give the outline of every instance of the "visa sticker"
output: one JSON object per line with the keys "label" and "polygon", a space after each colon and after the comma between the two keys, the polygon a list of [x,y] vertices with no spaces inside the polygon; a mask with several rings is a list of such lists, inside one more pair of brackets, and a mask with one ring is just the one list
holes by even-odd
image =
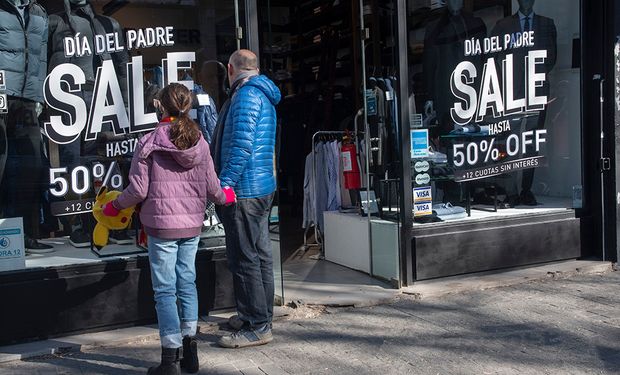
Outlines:
{"label": "visa sticker", "polygon": [[415,188],[413,191],[414,203],[431,202],[432,202],[432,191],[431,187],[422,187],[418,188]]}

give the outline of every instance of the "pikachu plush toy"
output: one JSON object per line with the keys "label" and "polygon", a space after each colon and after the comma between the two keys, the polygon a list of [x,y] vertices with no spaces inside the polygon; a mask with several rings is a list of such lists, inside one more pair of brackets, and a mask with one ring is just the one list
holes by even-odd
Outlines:
{"label": "pikachu plush toy", "polygon": [[105,204],[113,201],[122,193],[115,190],[110,191],[105,187],[98,192],[93,209],[93,215],[97,222],[93,232],[93,242],[98,248],[102,248],[108,244],[108,239],[110,230],[120,230],[125,229],[131,224],[132,216],[136,207],[132,207],[121,210],[117,216],[105,216],[102,211]]}

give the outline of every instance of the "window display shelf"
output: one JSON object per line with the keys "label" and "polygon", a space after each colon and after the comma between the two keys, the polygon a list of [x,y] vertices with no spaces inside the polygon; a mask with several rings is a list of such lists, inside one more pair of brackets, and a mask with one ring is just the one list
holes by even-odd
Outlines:
{"label": "window display shelf", "polygon": [[[56,267],[80,264],[102,263],[108,260],[126,259],[133,258],[140,256],[147,256],[146,251],[141,254],[137,254],[116,256],[112,256],[104,258],[100,258],[88,248],[77,248],[71,245],[68,238],[54,238],[52,239],[40,240],[41,243],[52,245],[54,251],[46,254],[30,254],[26,256],[26,269]],[[130,249],[134,252],[141,250],[134,245],[117,245]]]}
{"label": "window display shelf", "polygon": [[503,218],[513,218],[523,216],[539,215],[544,214],[568,212],[573,211],[568,207],[572,204],[568,199],[551,197],[539,197],[539,206],[521,206],[514,208],[502,209],[492,213],[493,206],[487,206],[479,205],[479,208],[485,208],[488,210],[471,210],[471,216],[461,219],[437,222],[422,223],[414,222],[412,226],[417,227],[439,226],[452,225],[458,223],[483,222],[490,220],[495,220]]}

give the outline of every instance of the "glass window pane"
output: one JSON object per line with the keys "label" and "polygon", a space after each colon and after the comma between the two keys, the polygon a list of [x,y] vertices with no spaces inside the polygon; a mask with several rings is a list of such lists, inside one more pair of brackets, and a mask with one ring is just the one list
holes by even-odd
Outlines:
{"label": "glass window pane", "polygon": [[[145,0],[123,1],[95,0],[39,1],[31,7],[0,10],[2,38],[0,42],[0,71],[5,72],[0,92],[7,105],[7,112],[0,115],[0,220],[11,218],[22,219],[28,256],[24,260],[27,267],[53,266],[100,261],[99,255],[132,254],[143,250],[136,244],[140,237],[140,224],[136,214],[130,229],[111,232],[107,242],[112,249],[105,254],[90,244],[95,222],[91,211],[97,190],[105,183],[110,189],[121,190],[128,185],[128,172],[135,147],[140,137],[154,128],[159,118],[152,101],[160,87],[171,82],[181,82],[193,90],[195,97],[192,113],[208,141],[217,119],[217,112],[226,97],[226,64],[228,57],[237,47],[235,2],[183,0]],[[215,217],[206,213],[205,247],[223,246],[223,238]],[[244,19],[244,2],[240,1],[240,19]],[[8,268],[23,268],[24,259],[20,257],[17,265]],[[27,20],[25,34],[21,27],[21,17]]]}
{"label": "glass window pane", "polygon": [[[414,210],[417,223],[462,220],[582,207],[581,107],[579,62],[580,1],[478,1],[474,0],[422,1],[409,0],[408,5],[408,27],[411,129],[412,133],[412,167],[414,195]],[[432,205],[427,204],[429,192],[432,197]]]}

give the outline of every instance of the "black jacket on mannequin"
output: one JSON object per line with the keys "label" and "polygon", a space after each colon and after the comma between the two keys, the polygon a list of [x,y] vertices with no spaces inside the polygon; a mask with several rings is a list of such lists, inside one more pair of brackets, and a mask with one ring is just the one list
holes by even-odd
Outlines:
{"label": "black jacket on mannequin", "polygon": [[[94,36],[109,33],[117,33],[121,44],[125,46],[123,31],[119,23],[114,18],[96,14],[89,1],[83,6],[72,5],[68,0],[64,0],[65,11],[61,13],[50,15],[49,30],[50,39],[49,44],[49,71],[63,63],[71,63],[80,67],[85,74],[87,83],[93,84],[96,77],[97,70],[103,60],[112,60],[118,77],[123,96],[126,101],[127,85],[127,70],[128,54],[126,50],[112,53],[95,54],[94,47]],[[94,53],[82,56],[65,57],[63,40],[68,37],[74,38],[78,33],[82,37],[86,36]]]}
{"label": "black jacket on mannequin", "polygon": [[5,70],[6,94],[10,96],[22,98],[43,103],[43,84],[47,74],[48,17],[46,11],[34,0],[30,0],[24,9],[23,16],[11,1],[5,0],[0,0],[0,70]]}
{"label": "black jacket on mannequin", "polygon": [[451,122],[448,118],[449,110],[457,100],[451,93],[451,81],[452,74],[457,65],[464,61],[470,61],[481,71],[483,64],[483,55],[465,57],[464,41],[472,38],[481,39],[487,36],[487,29],[482,19],[463,11],[457,15],[453,15],[447,10],[439,19],[427,26],[424,41],[423,68],[426,86],[429,96],[428,100],[432,100],[444,131],[452,130]]}
{"label": "black jacket on mannequin", "polygon": [[[528,52],[534,50],[547,50],[547,58],[542,66],[542,72],[540,67],[537,71],[549,74],[555,65],[557,58],[557,31],[553,19],[535,14],[532,21],[532,30],[534,33],[534,41],[533,46],[528,47],[504,50],[498,54],[497,60],[498,66],[508,54],[514,54],[514,75],[513,79],[514,91],[513,95],[517,98],[523,97],[526,93],[525,82],[525,63]],[[518,13],[498,21],[492,32],[493,36],[499,36],[502,41],[505,34],[514,34],[522,31]],[[549,95],[550,91],[549,76],[538,91],[537,95]]]}

